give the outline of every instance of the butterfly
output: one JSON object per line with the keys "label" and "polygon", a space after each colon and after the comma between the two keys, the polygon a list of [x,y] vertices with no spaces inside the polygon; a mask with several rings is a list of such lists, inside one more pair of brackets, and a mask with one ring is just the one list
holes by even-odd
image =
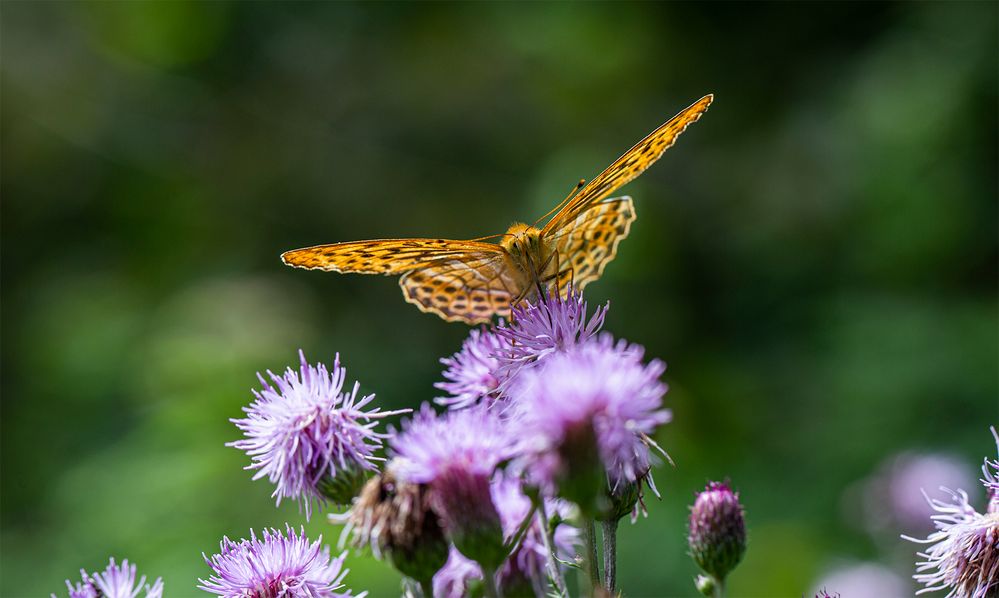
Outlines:
{"label": "butterfly", "polygon": [[[636,217],[631,197],[608,197],[617,189],[636,178],[661,157],[687,127],[698,120],[714,100],[710,93],[673,117],[635,145],[587,184],[582,181],[562,202],[533,225],[514,223],[504,234],[470,240],[455,240],[424,238],[367,240],[321,245],[284,252],[281,257],[285,264],[300,268],[348,273],[398,275],[405,299],[423,311],[433,313],[446,320],[476,324],[490,321],[494,315],[509,316],[511,307],[528,297],[545,296],[550,290],[564,295],[569,287],[581,290],[599,277],[616,254],[618,245],[626,237]],[[542,228],[537,226],[548,216],[552,217]],[[500,237],[499,243],[485,242]]]}

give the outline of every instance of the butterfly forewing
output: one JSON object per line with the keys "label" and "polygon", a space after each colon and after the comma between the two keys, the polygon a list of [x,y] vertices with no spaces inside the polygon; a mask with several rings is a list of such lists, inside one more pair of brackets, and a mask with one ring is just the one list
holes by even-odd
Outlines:
{"label": "butterfly forewing", "polygon": [[691,124],[697,121],[706,110],[713,100],[713,95],[707,95],[669,120],[633,147],[587,184],[550,220],[543,230],[549,233],[570,223],[591,204],[605,198],[620,187],[634,179],[660,158],[667,149],[673,145],[681,133]]}
{"label": "butterfly forewing", "polygon": [[599,278],[606,266],[616,256],[618,244],[629,234],[631,224],[636,218],[633,203],[630,197],[625,196],[603,200],[592,205],[580,214],[571,222],[554,232],[551,236],[560,263],[559,290],[564,291],[570,281],[577,288],[581,290],[590,282]]}
{"label": "butterfly forewing", "polygon": [[504,250],[498,245],[473,241],[461,241],[442,239],[390,239],[350,242],[322,245],[289,251],[282,254],[282,260],[288,265],[302,268],[349,273],[396,275],[404,273],[439,259],[469,259],[474,257],[503,255]]}

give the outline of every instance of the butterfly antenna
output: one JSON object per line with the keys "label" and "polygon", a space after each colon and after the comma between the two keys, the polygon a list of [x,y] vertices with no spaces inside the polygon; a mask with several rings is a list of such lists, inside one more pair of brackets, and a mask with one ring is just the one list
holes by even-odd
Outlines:
{"label": "butterfly antenna", "polygon": [[541,222],[553,214],[561,210],[578,192],[586,183],[585,179],[581,179],[577,184],[564,199],[560,203],[547,213],[536,221],[534,225],[536,226]]}
{"label": "butterfly antenna", "polygon": [[505,237],[511,235],[508,233],[501,233],[477,238],[469,240],[476,242],[486,241]]}

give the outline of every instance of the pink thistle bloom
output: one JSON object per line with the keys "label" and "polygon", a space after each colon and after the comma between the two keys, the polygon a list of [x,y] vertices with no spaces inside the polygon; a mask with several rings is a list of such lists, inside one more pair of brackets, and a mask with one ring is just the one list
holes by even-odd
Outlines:
{"label": "pink thistle bloom", "polygon": [[246,469],[257,469],[254,480],[266,477],[276,486],[273,495],[279,505],[283,498],[297,498],[304,507],[307,520],[311,515],[311,503],[323,504],[328,498],[320,489],[322,484],[349,477],[358,477],[357,491],[363,482],[357,474],[364,470],[377,471],[376,462],[383,460],[373,455],[387,435],[374,431],[379,419],[408,411],[381,412],[378,408],[363,410],[374,398],[373,394],[358,398],[359,384],[355,382],[349,391],[343,392],[346,372],[336,355],[331,372],[323,364],[309,365],[300,350],[300,370],[288,368],[282,377],[269,372],[270,383],[258,374],[263,389],[252,391],[257,400],[244,409],[247,417],[231,420],[247,437],[226,444],[243,450],[251,457],[252,463]]}
{"label": "pink thistle bloom", "polygon": [[115,559],[111,557],[108,567],[102,572],[89,575],[81,568],[82,581],[74,585],[68,579],[66,583],[70,598],[136,598],[145,590],[144,598],[161,598],[163,593],[163,583],[160,577],[151,585],[146,583],[146,577],[142,576],[136,581],[136,566],[129,563],[127,559],[123,560],[120,566],[115,564]]}
{"label": "pink thistle bloom", "polygon": [[[346,552],[331,560],[329,548],[321,545],[321,538],[314,542],[309,542],[302,528],[299,535],[288,525],[286,535],[275,529],[264,529],[261,538],[257,538],[251,529],[251,539],[234,542],[226,537],[220,544],[220,552],[209,557],[202,555],[214,574],[207,580],[199,579],[199,589],[215,595],[236,598],[350,598],[351,590],[343,590],[343,580],[349,570],[343,568]],[[367,592],[362,592],[356,598],[364,597]]]}

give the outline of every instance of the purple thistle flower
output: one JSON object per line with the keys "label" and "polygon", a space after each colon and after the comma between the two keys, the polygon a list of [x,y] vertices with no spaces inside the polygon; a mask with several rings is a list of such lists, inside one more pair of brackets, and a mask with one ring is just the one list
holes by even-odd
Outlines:
{"label": "purple thistle flower", "polygon": [[924,540],[903,536],[905,540],[931,545],[926,551],[917,553],[924,561],[917,563],[914,579],[925,586],[917,594],[948,589],[947,598],[983,598],[996,595],[999,590],[999,513],[978,514],[969,504],[967,495],[962,489],[955,492],[944,488],[952,497],[951,503],[926,497],[938,514],[931,516],[938,530]]}
{"label": "purple thistle flower", "polygon": [[335,497],[339,502],[348,502],[363,481],[362,471],[376,471],[374,451],[380,448],[384,435],[374,431],[378,419],[407,411],[382,412],[377,408],[366,411],[361,409],[374,399],[374,394],[357,399],[359,384],[355,382],[350,392],[342,392],[346,374],[337,354],[331,372],[323,364],[309,365],[300,350],[300,371],[287,369],[282,377],[267,371],[273,386],[258,373],[263,389],[252,391],[257,400],[243,409],[248,417],[231,420],[247,437],[226,445],[246,451],[253,461],[246,469],[257,469],[254,480],[265,476],[277,486],[272,494],[279,504],[286,497],[298,499],[304,507],[307,520],[311,515],[311,502],[322,504],[329,498],[321,489],[331,488],[349,478],[348,490]]}
{"label": "purple thistle flower", "polygon": [[450,397],[437,397],[435,403],[454,409],[462,409],[476,404],[480,399],[496,397],[502,380],[499,370],[500,366],[499,355],[511,349],[510,340],[491,331],[484,328],[472,330],[462,346],[461,350],[450,357],[440,359],[447,368],[443,374],[446,381],[436,383],[435,387],[448,393]]}
{"label": "purple thistle flower", "polygon": [[490,495],[489,481],[497,466],[514,455],[515,442],[506,426],[496,414],[481,407],[449,412],[438,417],[428,404],[408,422],[402,433],[391,439],[391,447],[398,458],[394,471],[402,481],[428,485],[430,505],[442,520],[447,534],[456,547],[466,556],[491,568],[498,566],[504,556],[501,522]]}
{"label": "purple thistle flower", "polygon": [[161,598],[163,591],[163,583],[160,577],[151,585],[146,583],[145,575],[136,581],[136,566],[129,563],[127,559],[123,560],[120,566],[115,564],[115,560],[111,557],[108,567],[102,572],[89,575],[81,568],[82,581],[74,585],[68,579],[66,583],[70,598],[137,598],[144,589],[146,598]]}
{"label": "purple thistle flower", "polygon": [[425,403],[412,419],[405,423],[403,431],[390,439],[390,446],[400,460],[394,469],[397,475],[405,481],[431,485],[454,468],[477,475],[491,475],[499,464],[512,456],[515,449],[514,439],[505,424],[492,412],[481,408],[469,409],[437,415],[429,405]]}
{"label": "purple thistle flower", "polygon": [[[343,588],[342,582],[349,570],[343,568],[346,552],[331,560],[329,548],[321,545],[322,538],[312,543],[308,540],[302,528],[298,536],[290,526],[286,526],[287,536],[274,529],[264,529],[260,540],[251,529],[251,539],[233,542],[226,536],[220,543],[221,552],[210,557],[203,555],[213,574],[208,580],[199,579],[199,589],[219,596],[249,598],[346,598],[351,596],[351,590],[337,591]],[[363,591],[357,598],[365,596]]]}
{"label": "purple thistle flower", "polygon": [[589,467],[594,456],[585,445],[596,443],[596,456],[613,488],[619,484],[638,481],[647,475],[651,467],[650,445],[658,449],[650,437],[658,426],[671,420],[670,411],[662,408],[662,399],[668,388],[658,379],[665,369],[664,362],[655,360],[644,366],[642,362],[643,348],[621,341],[615,344],[609,333],[548,359],[544,365],[522,372],[510,395],[515,397],[517,418],[531,444],[525,447],[528,464],[540,483],[549,487],[571,476],[569,469],[575,467]]}
{"label": "purple thistle flower", "polygon": [[581,344],[597,334],[603,325],[609,303],[596,309],[592,317],[587,321],[587,305],[580,291],[570,288],[565,299],[556,294],[544,297],[535,304],[526,301],[512,308],[511,325],[499,326],[495,329],[496,334],[507,341],[509,350],[500,355],[500,374],[502,378],[512,378],[520,369],[542,360],[555,353],[563,352],[574,346]]}

